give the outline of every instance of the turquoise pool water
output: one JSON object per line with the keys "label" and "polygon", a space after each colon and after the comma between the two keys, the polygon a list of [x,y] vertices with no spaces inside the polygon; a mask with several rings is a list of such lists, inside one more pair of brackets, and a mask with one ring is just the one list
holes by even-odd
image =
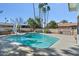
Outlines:
{"label": "turquoise pool water", "polygon": [[12,35],[7,38],[7,40],[21,43],[24,45],[36,48],[48,48],[59,40],[58,38],[49,36],[47,35],[42,34],[38,33],[27,33],[23,35]]}

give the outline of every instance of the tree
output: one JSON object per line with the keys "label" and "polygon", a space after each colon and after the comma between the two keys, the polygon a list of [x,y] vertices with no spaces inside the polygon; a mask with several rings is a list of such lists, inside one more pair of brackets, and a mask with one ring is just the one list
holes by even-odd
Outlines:
{"label": "tree", "polygon": [[43,19],[42,14],[42,9],[44,5],[44,3],[39,3],[38,7],[39,9],[39,17],[41,20],[41,22],[42,24],[41,24],[43,28]]}
{"label": "tree", "polygon": [[60,23],[68,23],[68,21],[67,20],[64,20],[60,21]]}
{"label": "tree", "polygon": [[41,15],[42,9],[44,5],[44,3],[39,3],[38,7],[39,9],[39,18],[41,18]]}
{"label": "tree", "polygon": [[41,26],[42,22],[41,24],[41,19],[37,17],[36,16],[35,21],[37,25],[37,28],[42,28],[42,24]]}
{"label": "tree", "polygon": [[[23,24],[23,20],[20,16],[19,18],[15,18],[15,19],[10,18],[10,19],[12,22],[14,27],[16,30],[16,31],[20,32],[21,31],[21,27],[22,25],[20,24]],[[16,27],[17,28],[15,28],[15,27]]]}
{"label": "tree", "polygon": [[[48,10],[47,15],[47,20],[48,20],[49,13],[50,9],[50,6],[47,6],[47,12]],[[47,22],[48,22],[49,21],[47,21]]]}
{"label": "tree", "polygon": [[5,17],[4,20],[5,18],[5,23],[8,23],[9,21],[10,20]]}
{"label": "tree", "polygon": [[44,21],[43,19],[44,25],[43,24],[44,28],[46,24],[46,8],[44,6],[42,9],[43,15],[43,17]]}
{"label": "tree", "polygon": [[40,18],[36,17],[35,19],[31,18],[30,17],[27,21],[28,26],[31,28],[32,28],[33,32],[36,28],[41,28],[41,23]]}
{"label": "tree", "polygon": [[54,21],[50,21],[46,27],[55,29],[56,28],[58,27],[57,23]]}
{"label": "tree", "polygon": [[29,27],[32,28],[33,32],[35,30],[36,26],[36,22],[33,20],[35,19],[29,18],[27,21]]}
{"label": "tree", "polygon": [[[48,4],[49,3],[41,3],[38,5],[39,11],[39,18],[42,18],[43,20],[43,24],[44,22],[43,26],[45,27],[47,19],[48,19],[48,16],[50,8]],[[41,17],[40,16],[41,12],[43,14],[43,18]]]}
{"label": "tree", "polygon": [[23,20],[20,16],[19,18],[16,18],[17,25],[18,31],[19,32],[21,32],[21,27],[22,25],[20,24],[23,24]]}

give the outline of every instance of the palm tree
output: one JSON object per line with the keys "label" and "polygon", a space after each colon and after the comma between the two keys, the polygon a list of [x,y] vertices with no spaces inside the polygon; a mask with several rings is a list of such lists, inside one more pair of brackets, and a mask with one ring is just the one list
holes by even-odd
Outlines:
{"label": "palm tree", "polygon": [[16,18],[17,28],[20,33],[21,31],[21,27],[22,25],[20,24],[23,24],[23,20],[20,16],[19,18]]}
{"label": "palm tree", "polygon": [[[47,14],[47,18],[46,22],[47,26],[48,26],[47,21],[48,23],[48,19],[50,8],[50,6],[47,6],[47,12],[48,10]],[[48,27],[46,28],[48,29]]]}
{"label": "palm tree", "polygon": [[21,32],[21,27],[22,25],[21,24],[23,23],[23,19],[20,17],[16,19],[17,24],[18,32]]}
{"label": "palm tree", "polygon": [[31,30],[34,31],[36,27],[36,24],[34,20],[35,19],[29,18],[27,21],[29,27],[33,29]]}
{"label": "palm tree", "polygon": [[50,21],[47,25],[46,27],[49,28],[54,28],[54,29],[58,27],[58,24],[54,21]]}
{"label": "palm tree", "polygon": [[41,23],[40,18],[36,17],[35,19],[31,18],[30,17],[27,21],[28,26],[33,29],[31,30],[33,31],[37,28],[41,28],[41,24],[40,26]]}
{"label": "palm tree", "polygon": [[10,20],[7,20],[6,16],[5,18],[5,23],[6,23]]}
{"label": "palm tree", "polygon": [[[44,22],[44,20],[43,19],[45,19],[45,12],[46,8],[45,10],[44,5],[47,5],[43,3],[39,3],[38,7],[39,9],[39,18],[41,18],[42,20],[40,21]],[[43,17],[42,19],[42,15],[42,11],[44,13]],[[40,16],[40,14],[41,14],[41,15]],[[42,25],[43,27],[43,24]]]}
{"label": "palm tree", "polygon": [[38,7],[39,9],[39,18],[41,18],[41,11],[43,10],[41,10],[44,5],[44,3],[39,3]]}
{"label": "palm tree", "polygon": [[[48,20],[49,13],[50,9],[50,6],[47,6],[47,12],[48,10],[47,16],[47,20]],[[48,22],[49,21],[47,21],[47,22]]]}
{"label": "palm tree", "polygon": [[[18,32],[16,31],[21,32],[21,24],[23,24],[23,19],[20,17],[15,19],[10,18],[10,19],[13,24],[13,28],[14,32]],[[14,29],[15,29],[15,30],[14,31]]]}
{"label": "palm tree", "polygon": [[13,24],[13,28],[12,30],[16,35],[17,33],[16,21],[15,19],[10,18],[10,20]]}
{"label": "palm tree", "polygon": [[41,26],[43,26],[43,20],[42,13],[42,9],[44,5],[44,3],[39,3],[38,7],[39,11],[39,17],[41,20],[41,24],[42,22]]}
{"label": "palm tree", "polygon": [[43,3],[42,8],[41,6],[41,10],[43,14],[43,16],[44,26],[45,28],[48,18],[48,16],[50,9],[49,5],[47,3]]}
{"label": "palm tree", "polygon": [[37,28],[42,28],[41,23],[41,19],[37,17],[36,16],[35,21],[37,25]]}
{"label": "palm tree", "polygon": [[42,8],[43,16],[43,24],[44,22],[43,26],[45,27],[46,23],[46,8],[44,7]]}

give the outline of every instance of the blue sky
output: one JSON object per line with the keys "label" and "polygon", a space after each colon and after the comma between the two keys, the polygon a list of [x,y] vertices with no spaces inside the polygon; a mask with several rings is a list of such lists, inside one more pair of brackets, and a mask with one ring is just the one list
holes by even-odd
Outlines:
{"label": "blue sky", "polygon": [[[26,21],[29,17],[33,17],[33,8],[32,3],[28,3],[24,4],[25,3],[21,4],[23,3],[19,4],[21,3],[15,4],[10,3],[8,4],[4,4],[6,3],[2,4],[0,2],[0,10],[3,10],[4,12],[0,14],[0,22],[5,22],[5,20],[6,22],[5,17],[10,21],[8,22],[12,22],[10,20],[10,18],[14,19],[19,17],[23,18],[23,21]],[[51,8],[51,9],[49,13],[49,21],[52,20],[54,20],[58,22],[64,19],[65,20],[69,21],[70,22],[77,22],[77,18],[76,17],[77,15],[75,11],[71,12],[69,12],[68,7],[69,6],[65,3],[52,3],[50,4],[49,4]],[[35,4],[36,12],[37,17],[39,15],[38,12],[38,4]]]}

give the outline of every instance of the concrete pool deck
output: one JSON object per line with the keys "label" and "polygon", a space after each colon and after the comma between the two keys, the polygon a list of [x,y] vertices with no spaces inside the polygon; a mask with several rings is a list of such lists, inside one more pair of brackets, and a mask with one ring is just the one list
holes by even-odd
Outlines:
{"label": "concrete pool deck", "polygon": [[37,56],[41,55],[42,57],[42,55],[47,56],[73,56],[71,55],[75,56],[79,56],[79,46],[76,45],[76,42],[74,36],[67,35],[55,34],[46,34],[52,36],[59,38],[59,41],[57,42],[49,48],[41,49],[32,48],[27,46],[18,45],[12,44],[14,45],[10,44],[14,42],[7,41],[5,38],[5,36],[0,36],[0,56],[29,56],[27,55],[34,56],[32,55]]}
{"label": "concrete pool deck", "polygon": [[54,47],[52,48],[60,49],[67,48],[73,46],[77,44],[76,41],[75,37],[73,36],[75,35],[68,35],[56,34],[46,34],[54,37],[55,37],[59,39],[55,44],[50,47],[50,48]]}

